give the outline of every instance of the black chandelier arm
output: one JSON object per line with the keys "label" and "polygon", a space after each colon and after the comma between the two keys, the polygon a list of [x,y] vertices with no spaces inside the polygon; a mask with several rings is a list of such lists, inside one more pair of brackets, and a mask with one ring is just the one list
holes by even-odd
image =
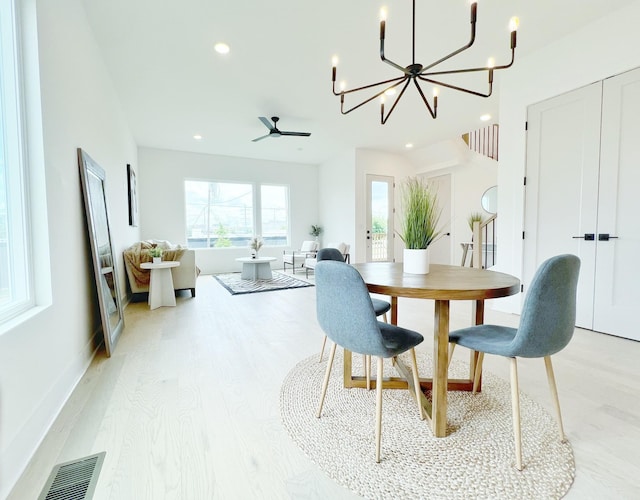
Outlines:
{"label": "black chandelier arm", "polygon": [[[396,82],[400,82],[407,77],[406,76],[403,76],[387,80],[386,80],[371,84],[348,90],[342,90],[336,93],[335,86],[336,81],[334,77],[332,84],[333,92],[334,96],[339,96],[348,94],[368,89],[382,85]],[[388,89],[385,89],[375,96],[376,98]]]}
{"label": "black chandelier arm", "polygon": [[381,124],[384,125],[396,107],[399,101],[403,95],[406,89],[410,82],[409,77],[405,77],[406,82],[399,94],[394,101],[389,111],[385,118],[384,111],[384,103],[381,103]]}
{"label": "black chandelier arm", "polygon": [[511,67],[514,63],[515,59],[515,49],[512,49],[511,54],[511,59],[509,63],[502,65],[495,66],[491,67],[487,66],[485,67],[467,68],[455,70],[447,70],[437,71],[431,72],[423,70],[419,76],[424,77],[455,74],[462,73],[475,72],[507,69]]}
{"label": "black chandelier arm", "polygon": [[414,77],[413,81],[421,97],[433,119],[437,118],[437,95],[434,95],[434,104],[433,109],[430,105],[424,93],[417,80]]}
{"label": "black chandelier arm", "polygon": [[[373,87],[387,82],[379,82],[379,83],[362,87],[358,89],[353,89],[349,91],[345,91],[341,94],[337,94],[341,97],[341,114],[347,114],[376,99],[383,95],[388,89],[386,88],[378,92],[360,103],[345,111],[344,108],[344,96],[348,93],[352,93],[361,90]],[[404,80],[408,79],[408,76],[404,76],[390,81],[395,81],[400,80],[397,84],[393,85],[389,88],[397,86]]]}
{"label": "black chandelier arm", "polygon": [[384,38],[380,38],[380,57],[382,61],[383,62],[399,70],[405,74],[410,76],[410,72],[407,68],[403,67],[396,63],[390,60],[385,57],[384,44]]}
{"label": "black chandelier arm", "polygon": [[474,3],[472,6],[471,29],[470,38],[469,42],[465,45],[447,55],[423,68],[423,72],[431,68],[436,66],[445,61],[472,47],[475,41],[476,37],[476,19],[474,15],[475,11],[473,7],[477,5]]}
{"label": "black chandelier arm", "polygon": [[458,91],[486,98],[492,96],[493,83],[491,78],[489,84],[489,90],[486,94],[475,91],[443,82],[420,76],[418,76],[419,79],[436,85],[452,89]]}

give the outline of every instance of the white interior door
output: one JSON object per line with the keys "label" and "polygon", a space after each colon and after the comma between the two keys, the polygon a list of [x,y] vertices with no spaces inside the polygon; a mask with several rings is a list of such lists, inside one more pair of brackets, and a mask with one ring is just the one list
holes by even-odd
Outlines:
{"label": "white interior door", "polygon": [[[595,279],[596,235],[599,158],[601,83],[597,83],[531,106],[528,110],[527,157],[526,175],[524,255],[523,283],[526,291],[538,266],[549,257],[565,253],[575,254],[582,260],[578,288],[577,325],[589,329],[593,328],[593,295]],[[594,235],[591,240],[584,235]]]}
{"label": "white interior door", "polygon": [[393,196],[394,190],[394,177],[371,175],[367,175],[367,213],[366,217],[367,223],[365,239],[366,249],[366,262],[381,262],[394,260],[394,219],[393,214],[394,200]]}
{"label": "white interior door", "polygon": [[597,235],[596,284],[594,302],[594,330],[640,340],[640,329],[637,325],[637,311],[640,304],[640,295],[638,263],[640,256],[640,225],[638,218],[640,211],[640,88],[640,68],[605,80],[603,90],[601,154]]}

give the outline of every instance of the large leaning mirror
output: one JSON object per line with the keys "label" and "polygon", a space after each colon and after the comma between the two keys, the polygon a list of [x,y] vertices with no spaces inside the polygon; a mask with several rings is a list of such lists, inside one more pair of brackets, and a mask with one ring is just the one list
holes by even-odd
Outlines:
{"label": "large leaning mirror", "polygon": [[481,205],[485,211],[491,214],[497,214],[497,186],[492,186],[486,190],[483,194],[481,198]]}
{"label": "large leaning mirror", "polygon": [[106,353],[110,357],[124,325],[118,282],[118,277],[111,239],[105,192],[105,172],[86,152],[78,148],[78,159],[82,183],[88,232],[92,256],[95,279]]}

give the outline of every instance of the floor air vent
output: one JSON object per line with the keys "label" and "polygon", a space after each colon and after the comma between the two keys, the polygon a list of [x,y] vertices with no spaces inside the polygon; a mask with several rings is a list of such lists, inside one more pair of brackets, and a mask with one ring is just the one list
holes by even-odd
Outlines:
{"label": "floor air vent", "polygon": [[89,500],[93,497],[99,473],[103,463],[106,452],[102,452],[97,454],[68,462],[54,466],[54,467],[38,499],[39,500]]}

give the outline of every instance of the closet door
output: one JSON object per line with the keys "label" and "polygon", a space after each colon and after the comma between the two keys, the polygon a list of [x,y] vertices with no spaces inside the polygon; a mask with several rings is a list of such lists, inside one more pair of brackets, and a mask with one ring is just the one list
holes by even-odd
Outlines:
{"label": "closet door", "polygon": [[605,80],[603,90],[599,204],[598,208],[596,278],[594,305],[594,330],[640,340],[640,330],[637,312],[640,307],[640,106],[640,68]]}
{"label": "closet door", "polygon": [[527,155],[525,200],[523,284],[526,292],[536,270],[545,259],[558,254],[569,253],[579,256],[581,260],[581,268],[578,286],[577,325],[589,329],[593,328],[593,296],[595,273],[596,241],[589,239],[589,235],[596,235],[600,130],[600,108],[602,84],[596,83],[531,106],[528,110]]}

